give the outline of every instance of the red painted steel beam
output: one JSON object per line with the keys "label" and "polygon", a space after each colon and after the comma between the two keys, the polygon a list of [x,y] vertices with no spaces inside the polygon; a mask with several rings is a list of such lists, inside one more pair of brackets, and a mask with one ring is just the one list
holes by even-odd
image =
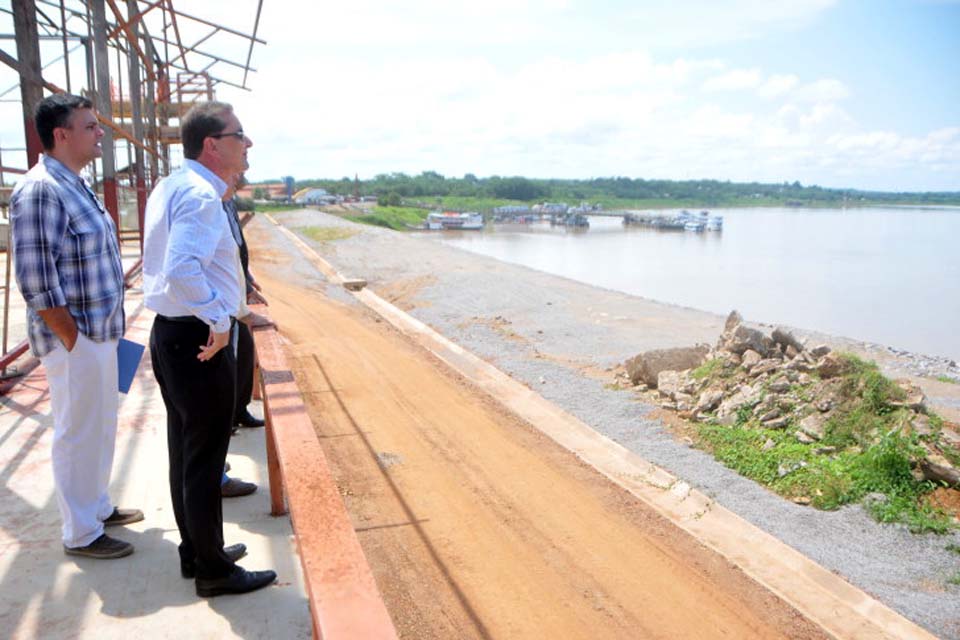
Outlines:
{"label": "red painted steel beam", "polygon": [[107,36],[108,39],[114,39],[122,31],[135,22],[143,20],[143,17],[153,9],[160,5],[165,0],[157,0],[141,11],[127,21],[118,21],[118,26],[113,29]]}
{"label": "red painted steel beam", "polygon": [[102,181],[103,191],[103,196],[104,204],[113,220],[118,233],[120,228],[119,219],[119,208],[117,182],[115,177],[104,177]]}

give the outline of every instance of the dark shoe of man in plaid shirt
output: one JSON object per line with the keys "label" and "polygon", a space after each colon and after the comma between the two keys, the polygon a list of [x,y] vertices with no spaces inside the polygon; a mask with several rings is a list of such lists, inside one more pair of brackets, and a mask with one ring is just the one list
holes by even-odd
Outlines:
{"label": "dark shoe of man in plaid shirt", "polygon": [[96,558],[119,558],[133,553],[132,544],[106,536],[104,526],[128,524],[144,519],[141,511],[115,508],[107,494],[114,453],[118,404],[117,344],[124,331],[123,276],[115,225],[80,172],[103,152],[99,143],[104,134],[88,99],[60,93],[46,98],[37,107],[35,122],[45,153],[17,185],[11,197],[10,214],[17,284],[27,303],[28,337],[32,351],[44,365],[50,390],[54,427],[52,457],[56,498],[63,522],[62,537],[65,553]]}

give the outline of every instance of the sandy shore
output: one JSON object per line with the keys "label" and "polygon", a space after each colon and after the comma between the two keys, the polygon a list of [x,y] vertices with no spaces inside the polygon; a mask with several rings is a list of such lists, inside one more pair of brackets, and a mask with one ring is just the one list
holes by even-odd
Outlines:
{"label": "sandy shore", "polygon": [[[276,218],[290,228],[346,226],[354,235],[334,242],[309,242],[345,276],[364,278],[377,293],[534,389],[598,431],[684,479],[729,508],[943,638],[960,638],[960,587],[945,582],[960,569],[960,558],[945,547],[960,544],[960,535],[912,535],[902,526],[876,524],[858,505],[826,513],[790,503],[723,467],[708,455],[676,440],[653,415],[654,407],[639,400],[632,392],[610,389],[608,369],[643,350],[715,342],[725,320],[720,316],[605,290],[454,249],[431,240],[354,224],[314,211],[282,213]],[[890,376],[912,376],[923,386],[935,409],[950,420],[960,420],[960,385],[935,381],[934,376],[960,374],[946,359],[898,353],[879,345],[798,330],[798,337],[856,352],[879,363]],[[268,243],[276,231],[258,216],[249,233]],[[331,295],[350,299],[334,287],[327,287]]]}

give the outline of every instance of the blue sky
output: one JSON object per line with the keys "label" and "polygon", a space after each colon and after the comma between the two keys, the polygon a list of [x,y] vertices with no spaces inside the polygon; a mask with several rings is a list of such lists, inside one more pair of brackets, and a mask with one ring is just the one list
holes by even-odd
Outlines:
{"label": "blue sky", "polygon": [[[960,190],[960,0],[687,0],[683,1],[487,0],[483,2],[354,0],[349,3],[265,0],[259,33],[269,44],[254,51],[251,93],[223,88],[218,97],[232,101],[253,142],[250,178],[371,176],[394,171],[574,178],[616,175],[647,178],[783,181],[878,190]],[[246,31],[252,29],[254,0],[207,0],[189,10]],[[244,59],[246,51],[225,39],[212,38],[206,46]],[[2,144],[8,146],[10,119],[3,111]]]}

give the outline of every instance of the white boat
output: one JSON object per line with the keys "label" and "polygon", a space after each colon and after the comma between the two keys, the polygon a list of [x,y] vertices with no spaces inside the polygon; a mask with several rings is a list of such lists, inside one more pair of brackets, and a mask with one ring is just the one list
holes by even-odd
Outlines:
{"label": "white boat", "polygon": [[706,226],[706,230],[711,231],[722,231],[723,225],[723,216],[713,216],[708,219]]}
{"label": "white boat", "polygon": [[704,231],[705,227],[706,227],[705,223],[698,221],[690,220],[684,224],[684,229],[687,231],[700,232]]}
{"label": "white boat", "polygon": [[430,230],[443,230],[447,229],[466,230],[478,230],[483,228],[483,218],[481,214],[477,212],[466,212],[462,213],[450,212],[432,212],[428,214],[425,227]]}

